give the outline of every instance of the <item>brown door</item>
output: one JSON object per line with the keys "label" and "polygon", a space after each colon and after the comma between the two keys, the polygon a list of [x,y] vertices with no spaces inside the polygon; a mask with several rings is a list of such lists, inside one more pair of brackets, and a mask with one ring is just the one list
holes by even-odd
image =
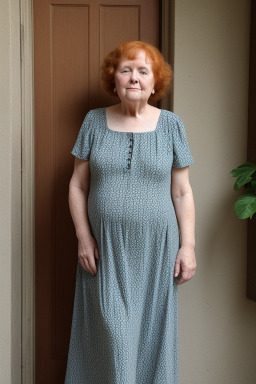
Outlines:
{"label": "brown door", "polygon": [[36,384],[63,384],[65,374],[71,326],[75,285],[75,277],[77,261],[77,240],[68,205],[68,187],[74,164],[74,158],[70,153],[85,115],[90,109],[117,103],[118,99],[107,95],[101,88],[99,67],[105,55],[122,41],[133,40],[143,40],[159,46],[159,0],[86,0],[34,0],[34,42],[35,146],[35,190],[36,200],[35,213],[35,254],[36,310],[35,314],[36,328],[35,340],[36,344]]}
{"label": "brown door", "polygon": [[[251,6],[251,20],[250,43],[250,66],[249,89],[249,97],[248,120],[248,152],[247,161],[256,164],[256,134],[255,130],[256,122],[256,3],[252,1]],[[256,213],[251,219],[247,219],[247,230],[248,228],[247,237],[247,297],[252,300],[256,301],[256,260],[255,256],[256,242]]]}

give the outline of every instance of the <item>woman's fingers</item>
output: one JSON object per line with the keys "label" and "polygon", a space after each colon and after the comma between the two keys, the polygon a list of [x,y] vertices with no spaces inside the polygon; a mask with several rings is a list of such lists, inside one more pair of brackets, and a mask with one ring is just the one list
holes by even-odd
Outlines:
{"label": "woman's fingers", "polygon": [[177,284],[179,285],[185,282],[190,280],[194,275],[195,272],[190,272],[182,271],[180,279],[178,279],[178,283]]}
{"label": "woman's fingers", "polygon": [[[188,247],[181,247],[179,250],[176,260],[175,266],[174,277],[178,277],[177,282],[177,284],[181,285],[183,283],[189,280],[194,276],[197,265],[196,266],[196,261],[195,254],[193,249]],[[175,274],[178,272],[178,275]],[[177,276],[180,275],[180,277]]]}
{"label": "woman's fingers", "polygon": [[86,270],[92,274],[92,275],[96,275],[97,271],[96,269],[95,260],[87,259],[85,257],[84,261],[86,268]]}
{"label": "woman's fingers", "polygon": [[181,260],[177,259],[175,265],[174,276],[177,277],[179,275],[180,271],[180,261]]}
{"label": "woman's fingers", "polygon": [[[86,241],[86,245],[83,241],[79,241],[78,248],[78,255],[79,261],[83,268],[88,272],[95,276],[97,274],[97,270],[95,260],[94,254],[98,255],[97,250],[97,246],[96,242],[93,237],[92,239],[90,239],[93,241],[88,244]],[[89,241],[91,240],[86,240]]]}
{"label": "woman's fingers", "polygon": [[178,283],[179,285],[187,281],[188,281],[194,276],[195,272],[195,268],[191,269],[185,269],[183,270],[181,266],[181,276],[178,280]]}
{"label": "woman's fingers", "polygon": [[99,251],[97,247],[95,249],[95,256],[99,261],[100,256],[99,255]]}

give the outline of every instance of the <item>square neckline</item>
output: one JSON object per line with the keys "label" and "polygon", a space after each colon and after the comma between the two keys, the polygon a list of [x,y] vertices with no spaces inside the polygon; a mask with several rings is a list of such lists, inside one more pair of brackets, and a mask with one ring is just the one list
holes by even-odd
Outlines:
{"label": "square neckline", "polygon": [[107,115],[106,108],[108,107],[103,107],[104,114],[105,126],[107,130],[114,133],[129,134],[151,134],[156,133],[159,128],[160,124],[160,122],[162,115],[163,109],[160,109],[160,112],[155,129],[151,131],[136,132],[132,131],[118,131],[110,129],[108,125],[107,119]]}

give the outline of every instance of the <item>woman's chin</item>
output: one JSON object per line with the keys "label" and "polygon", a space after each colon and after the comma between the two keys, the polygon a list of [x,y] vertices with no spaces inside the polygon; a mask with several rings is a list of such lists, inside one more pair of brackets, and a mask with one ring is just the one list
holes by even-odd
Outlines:
{"label": "woman's chin", "polygon": [[125,94],[127,95],[122,96],[122,98],[119,98],[123,101],[142,101],[145,99],[140,96],[142,95],[134,92],[133,94],[132,92],[129,94]]}

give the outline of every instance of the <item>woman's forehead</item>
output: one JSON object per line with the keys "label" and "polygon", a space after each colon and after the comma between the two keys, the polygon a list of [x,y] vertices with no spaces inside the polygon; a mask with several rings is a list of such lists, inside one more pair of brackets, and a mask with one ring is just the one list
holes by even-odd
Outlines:
{"label": "woman's forehead", "polygon": [[132,63],[136,61],[136,62],[141,63],[145,65],[150,66],[152,63],[151,59],[147,56],[145,51],[141,50],[138,50],[134,52],[128,52],[120,58],[119,64],[126,62]]}

